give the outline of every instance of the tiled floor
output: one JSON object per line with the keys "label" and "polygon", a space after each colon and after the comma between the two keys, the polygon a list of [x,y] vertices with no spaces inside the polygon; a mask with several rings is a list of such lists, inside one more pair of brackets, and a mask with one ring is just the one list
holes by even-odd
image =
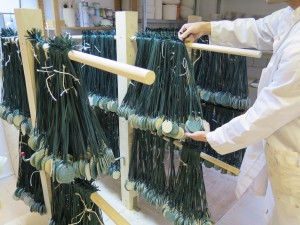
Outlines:
{"label": "tiled floor", "polygon": [[[225,175],[223,175],[212,169],[204,169],[204,173],[209,207],[212,215],[212,219],[216,222],[216,225],[265,225],[264,220],[264,198],[254,196],[253,192],[247,192],[238,202],[234,195],[234,190],[236,178]],[[100,195],[108,202],[132,225],[169,225],[173,224],[163,218],[159,209],[156,209],[151,206],[142,199],[139,199],[139,205],[140,211],[128,210],[122,205],[120,198],[120,187],[119,181],[113,180],[109,177],[105,177],[98,181]],[[2,203],[2,207],[0,210],[0,224],[9,225],[47,225],[46,217],[41,217],[37,214],[30,214],[28,207],[24,205],[21,201],[14,201],[11,196],[15,188],[16,176],[11,176],[11,177],[0,180],[0,198]],[[105,225],[112,225],[114,224],[108,217],[104,215]]]}

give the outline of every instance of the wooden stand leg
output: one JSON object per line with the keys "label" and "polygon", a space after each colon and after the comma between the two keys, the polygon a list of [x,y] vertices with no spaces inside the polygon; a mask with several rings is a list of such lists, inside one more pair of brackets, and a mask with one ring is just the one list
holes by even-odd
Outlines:
{"label": "wooden stand leg", "polygon": [[[35,87],[34,70],[34,58],[32,50],[31,45],[27,39],[26,41],[27,30],[32,30],[32,28],[36,28],[42,31],[44,30],[42,17],[42,13],[40,9],[15,9],[16,22],[17,24],[19,40],[24,71],[27,93],[29,104],[30,112],[33,126],[35,125],[36,117],[36,94],[35,96],[36,91]],[[40,172],[45,204],[46,208],[46,215],[49,220],[52,216],[51,211],[51,193],[50,178],[51,177],[47,176],[44,171]]]}
{"label": "wooden stand leg", "polygon": [[[117,54],[117,61],[133,65],[135,61],[136,55],[135,43],[131,41],[130,37],[136,35],[138,28],[138,19],[137,12],[132,12],[125,11],[121,12],[116,12],[116,22],[117,26],[116,28]],[[128,178],[129,166],[131,156],[132,134],[132,129],[124,118],[120,118],[119,121],[120,145],[120,156],[124,157],[124,160],[121,160],[121,190],[122,202],[128,209],[132,209],[137,207],[137,193],[134,191],[127,191],[124,186],[125,182]],[[129,79],[118,76],[118,100],[120,105],[127,91],[130,80]]]}

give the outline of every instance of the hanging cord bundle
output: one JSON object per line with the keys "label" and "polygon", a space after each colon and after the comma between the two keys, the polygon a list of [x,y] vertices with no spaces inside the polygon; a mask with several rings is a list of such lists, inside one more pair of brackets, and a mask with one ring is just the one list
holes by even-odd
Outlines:
{"label": "hanging cord bundle", "polygon": [[42,215],[45,214],[46,210],[44,200],[42,186],[39,174],[36,169],[31,165],[32,161],[25,160],[25,156],[26,157],[30,158],[33,153],[33,151],[28,147],[27,143],[28,139],[28,135],[23,136],[20,132],[19,139],[19,148],[20,153],[19,162],[19,169],[18,176],[17,187],[14,193],[13,198],[16,200],[23,200],[25,204],[29,206],[31,212],[37,212]]}
{"label": "hanging cord bundle", "polygon": [[[2,58],[3,84],[2,97],[0,107],[0,117],[5,120],[10,124],[14,124],[18,130],[24,121],[25,125],[30,123],[30,115],[24,74],[19,43],[16,32],[15,32],[9,28],[7,29],[1,29],[1,36]],[[26,121],[29,119],[29,122]]]}
{"label": "hanging cord bundle", "polygon": [[[212,131],[233,119],[234,118],[242,114],[244,112],[237,110],[235,110],[216,105],[212,104],[205,104],[203,107],[204,114],[204,118],[208,121],[210,125],[210,128]],[[238,151],[229,154],[223,155],[218,154],[215,150],[214,151],[208,143],[198,142],[197,144],[201,150],[209,155],[226,163],[237,168],[240,168],[245,152],[245,148]],[[231,175],[231,173],[222,168],[222,169],[218,166],[211,163],[207,161],[204,161],[204,165],[207,167],[213,167],[218,170],[221,170],[222,173],[226,173]]]}
{"label": "hanging cord bundle", "polygon": [[167,142],[161,137],[152,135],[149,131],[134,130],[134,140],[132,148],[132,155],[128,179],[125,186],[129,191],[134,189],[140,193],[148,202],[156,207],[162,207],[164,216],[169,220],[173,222],[177,225],[192,224],[204,224],[209,225],[211,223],[206,200],[206,195],[202,172],[201,161],[199,156],[200,152],[186,147],[180,150],[171,142]]}
{"label": "hanging cord bundle", "polygon": [[[32,157],[41,157],[41,159],[34,165],[43,169],[52,176],[53,180],[62,183],[70,183],[76,178],[85,178],[88,180],[95,179],[97,175],[106,174],[110,166],[115,160],[111,149],[107,148],[107,141],[99,122],[89,106],[85,85],[81,85],[82,79],[80,72],[80,64],[69,61],[68,52],[76,47],[77,43],[71,40],[69,36],[63,37],[57,37],[47,40],[49,46],[48,51],[44,51],[43,46],[45,42],[40,36],[40,32],[34,30],[28,33],[28,37],[32,44],[35,57],[36,78],[37,93],[37,117],[35,134],[32,142],[37,151]],[[42,133],[44,138],[40,138]]]}
{"label": "hanging cord bundle", "polygon": [[[198,51],[193,51],[193,58],[195,70],[195,77],[199,95],[203,101],[225,107],[243,111],[249,109],[250,101],[248,97],[248,85],[247,72],[246,57],[227,54],[218,53],[196,50]],[[203,44],[208,42],[207,37],[203,37],[198,41]]]}
{"label": "hanging cord bundle", "polygon": [[160,30],[157,32],[150,30],[145,30],[147,31],[138,33],[136,38],[137,44],[137,49],[136,66],[143,67],[154,71],[156,75],[156,79],[153,85],[149,86],[137,82],[131,81],[126,95],[121,105],[118,110],[118,115],[126,118],[133,128],[155,132],[160,136],[163,135],[176,139],[180,139],[184,138],[184,130],[194,131],[204,130],[205,121],[202,120],[202,111],[199,97],[197,94],[193,68],[184,44],[177,39],[173,32]]}
{"label": "hanging cord bundle", "polygon": [[[90,104],[94,109],[102,127],[105,127],[104,132],[108,140],[108,144],[112,150],[116,158],[120,157],[119,142],[119,118],[115,113],[118,107],[117,96],[118,98],[118,89],[117,76],[111,74],[111,73],[85,65],[82,66],[83,79],[84,85],[86,85],[89,95]],[[83,47],[83,52],[109,59],[116,60],[116,50],[115,31],[87,31],[83,33],[82,43]],[[120,177],[120,161],[116,161],[109,169],[109,174],[116,179]]]}
{"label": "hanging cord bundle", "polygon": [[[193,51],[192,58],[194,62],[196,82],[199,95],[203,104],[204,118],[210,124],[210,128],[212,131],[228,122],[235,117],[240,115],[249,108],[248,87],[247,75],[246,58],[239,56],[202,51]],[[198,143],[201,149],[206,153],[222,161],[239,168],[241,164],[244,154],[244,149],[227,155],[219,155],[206,143]],[[221,169],[219,167],[210,163],[205,160],[204,164],[209,167],[213,166],[217,169]],[[208,37],[202,37],[199,42],[208,44]],[[223,169],[220,172],[229,174],[231,173]]]}
{"label": "hanging cord bundle", "polygon": [[[98,108],[94,108],[95,112],[98,119],[101,125],[101,127],[106,128],[103,130],[108,140],[108,145],[112,150],[115,157],[115,158],[119,158],[120,157],[119,138],[119,118],[117,114],[115,113],[109,112],[105,112],[105,111]],[[120,160],[117,160],[113,163],[112,163],[109,169],[108,174],[114,179],[118,179],[120,176]]]}
{"label": "hanging cord bundle", "polygon": [[36,170],[29,162],[24,160],[25,156],[30,157],[33,153],[28,146],[27,142],[32,129],[26,87],[19,43],[16,32],[9,28],[1,30],[2,65],[3,73],[3,84],[2,97],[0,107],[0,115],[2,119],[6,120],[9,124],[13,124],[17,129],[21,129],[19,141],[20,156],[19,159],[19,168],[17,186],[13,196],[17,200],[23,200],[25,204],[29,206],[31,212],[39,212],[41,215],[45,213],[45,208],[43,196],[43,192],[40,178]]}
{"label": "hanging cord bundle", "polygon": [[[95,107],[99,107],[103,110],[107,111],[116,112],[118,107],[117,98],[118,96],[117,77],[106,71],[100,70],[93,67],[87,66],[83,66],[82,68],[84,76],[83,80],[89,92],[89,96],[91,100],[91,105]],[[82,46],[83,44],[83,52],[109,59],[116,60],[116,50],[115,31],[101,31],[93,32],[89,31],[83,33]]]}
{"label": "hanging cord bundle", "polygon": [[98,189],[91,182],[79,179],[75,179],[75,181],[71,184],[60,184],[56,182],[52,183],[52,196],[55,196],[52,201],[52,217],[49,222],[49,225],[78,225],[76,224],[85,225],[103,225],[103,219],[101,210],[94,204],[90,198],[90,195]]}

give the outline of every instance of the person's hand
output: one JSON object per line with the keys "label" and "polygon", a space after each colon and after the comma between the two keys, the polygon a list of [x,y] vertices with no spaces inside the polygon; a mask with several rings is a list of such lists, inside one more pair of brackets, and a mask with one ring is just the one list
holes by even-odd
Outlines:
{"label": "person's hand", "polygon": [[185,42],[193,42],[199,38],[204,35],[210,35],[211,33],[211,23],[209,22],[196,22],[194,23],[190,23],[184,24],[181,28],[178,33],[178,38],[181,40]]}
{"label": "person's hand", "polygon": [[206,136],[208,132],[204,131],[196,131],[198,132],[190,133],[185,133],[185,136],[190,138],[196,141],[207,142]]}

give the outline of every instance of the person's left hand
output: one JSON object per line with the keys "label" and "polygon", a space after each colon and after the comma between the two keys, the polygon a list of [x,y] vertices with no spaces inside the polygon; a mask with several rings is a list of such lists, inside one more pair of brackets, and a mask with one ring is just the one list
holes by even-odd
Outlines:
{"label": "person's left hand", "polygon": [[185,133],[185,136],[190,138],[196,141],[207,142],[206,136],[208,132],[204,131],[196,131],[198,132],[190,133]]}

